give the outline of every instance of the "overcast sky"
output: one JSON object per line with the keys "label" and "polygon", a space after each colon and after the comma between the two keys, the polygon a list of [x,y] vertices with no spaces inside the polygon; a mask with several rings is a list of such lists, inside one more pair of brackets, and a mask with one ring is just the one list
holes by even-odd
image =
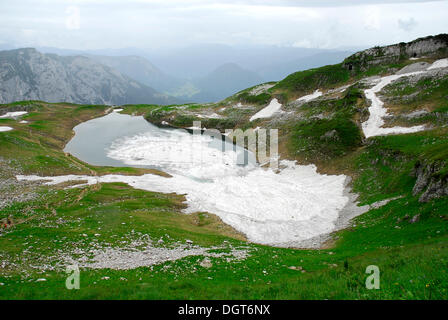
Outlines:
{"label": "overcast sky", "polygon": [[0,44],[18,46],[47,46],[81,50],[94,49],[135,47],[144,49],[187,45],[203,43],[272,45],[323,48],[366,47],[412,40],[418,37],[441,33],[448,33],[448,1],[413,1],[349,0],[343,1],[321,0],[275,0],[208,1],[204,0],[64,0],[0,0]]}

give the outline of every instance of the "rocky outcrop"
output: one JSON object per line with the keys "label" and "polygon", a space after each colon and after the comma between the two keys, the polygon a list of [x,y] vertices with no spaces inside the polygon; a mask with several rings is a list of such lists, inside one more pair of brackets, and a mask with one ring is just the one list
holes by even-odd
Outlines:
{"label": "rocky outcrop", "polygon": [[60,56],[53,54],[43,54],[32,48],[0,52],[0,103],[7,103],[24,100],[41,100],[49,102],[65,102],[85,104],[129,104],[144,103],[165,104],[176,103],[175,99],[159,93],[155,90],[123,75],[117,71],[83,56]]}
{"label": "rocky outcrop", "polygon": [[425,56],[433,56],[437,57],[442,55],[445,56],[448,52],[448,34],[441,34],[439,35],[420,38],[408,43],[402,43],[381,47],[376,47],[358,52],[344,60],[343,66],[349,70],[358,71],[364,71],[375,65],[381,65],[395,63],[401,60],[412,58],[419,58]]}
{"label": "rocky outcrop", "polygon": [[0,107],[0,116],[1,116],[9,112],[25,111],[29,112],[39,105],[33,102],[26,102],[22,104],[17,104],[6,106]]}
{"label": "rocky outcrop", "polygon": [[415,196],[422,193],[419,198],[419,202],[427,202],[432,199],[440,198],[440,197],[448,195],[448,176],[440,172],[446,166],[446,162],[440,161],[434,162],[427,164],[418,161],[415,166],[414,171],[414,175],[417,179],[413,189],[413,195]]}
{"label": "rocky outcrop", "polygon": [[337,131],[334,129],[327,132],[319,138],[321,139],[319,140],[330,141],[336,141],[340,140],[340,138]]}

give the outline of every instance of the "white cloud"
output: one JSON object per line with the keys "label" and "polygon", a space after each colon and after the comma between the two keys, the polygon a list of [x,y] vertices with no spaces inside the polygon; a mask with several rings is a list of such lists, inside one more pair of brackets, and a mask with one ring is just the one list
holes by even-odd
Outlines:
{"label": "white cloud", "polygon": [[381,26],[381,15],[380,8],[377,6],[367,6],[365,9],[365,18],[364,27],[369,30],[379,30]]}
{"label": "white cloud", "polygon": [[418,24],[416,20],[412,17],[408,19],[398,19],[398,24],[399,28],[405,31],[412,31],[417,25]]}
{"label": "white cloud", "polygon": [[65,25],[68,30],[76,30],[80,29],[81,20],[81,16],[79,7],[75,6],[70,6],[65,10],[66,16]]}
{"label": "white cloud", "polygon": [[298,41],[297,41],[292,44],[293,47],[304,48],[311,48],[313,47],[312,42],[308,39],[303,39]]}
{"label": "white cloud", "polygon": [[[244,0],[215,1],[197,0],[130,0],[125,2],[116,0],[42,0],[0,1],[0,42],[15,41],[17,45],[38,46],[48,46],[79,49],[137,47],[141,48],[182,46],[201,42],[229,44],[255,44],[288,45],[327,48],[354,46],[372,46],[412,40],[419,37],[448,31],[448,20],[445,15],[448,10],[448,1],[429,2],[425,1],[403,1],[367,0],[363,1],[297,0],[258,1]],[[22,30],[33,30],[33,37]]]}

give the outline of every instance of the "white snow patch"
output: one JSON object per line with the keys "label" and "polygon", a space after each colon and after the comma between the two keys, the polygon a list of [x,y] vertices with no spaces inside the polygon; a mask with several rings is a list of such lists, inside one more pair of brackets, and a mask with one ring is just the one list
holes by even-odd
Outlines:
{"label": "white snow patch", "polygon": [[18,111],[16,112],[8,112],[5,114],[1,116],[0,117],[1,118],[16,118],[24,115],[28,113],[29,112],[23,111]]}
{"label": "white snow patch", "polygon": [[[211,179],[223,176],[238,174],[245,170],[240,166],[238,166],[238,159],[244,159],[244,149],[239,147],[235,152],[233,149],[233,145],[229,143],[225,145],[226,149],[223,153],[220,148],[213,148],[209,145],[214,142],[213,138],[207,135],[191,134],[184,130],[171,130],[155,134],[152,132],[119,139],[113,142],[107,154],[110,158],[124,162],[127,165],[150,166],[155,166],[162,167],[164,171],[170,173],[181,174],[194,179]],[[255,167],[255,158],[252,162],[246,169]],[[220,141],[215,143],[221,148],[222,142]]]}
{"label": "white snow patch", "polygon": [[448,66],[448,58],[444,58],[446,59],[441,59],[436,61],[430,66],[426,69],[428,70],[431,70],[441,68],[447,68]]}
{"label": "white snow patch", "polygon": [[265,170],[260,167],[249,169],[242,173],[233,168],[233,174],[224,175],[219,172],[214,174],[212,179],[200,180],[179,174],[174,174],[169,178],[149,174],[140,176],[107,175],[103,176],[79,176],[73,175],[53,177],[23,176],[17,176],[18,180],[34,181],[39,180],[47,180],[46,184],[50,185],[68,181],[85,180],[89,184],[113,182],[124,182],[135,188],[156,192],[185,194],[188,207],[184,212],[189,213],[200,211],[210,212],[217,215],[225,222],[246,235],[248,239],[254,242],[265,244],[280,244],[305,240],[323,234],[329,233],[335,228],[339,213],[350,200],[344,193],[346,175],[321,175],[316,172],[316,167],[312,165],[306,166],[299,166],[293,162],[284,160],[280,162],[285,167],[277,174],[269,169]]}
{"label": "white snow patch", "polygon": [[297,99],[296,101],[301,102],[301,101],[308,102],[317,98],[321,96],[322,96],[323,93],[318,89],[316,91],[311,94],[303,96]]}
{"label": "white snow patch", "polygon": [[371,100],[371,105],[369,108],[370,115],[368,120],[361,125],[365,136],[368,138],[374,136],[392,134],[409,133],[421,131],[425,129],[424,125],[409,127],[401,127],[381,128],[385,123],[383,119],[387,114],[387,109],[383,107],[384,103],[380,100],[376,93],[380,92],[385,86],[402,77],[424,73],[421,71],[402,74],[398,74],[382,77],[378,83],[372,88],[364,90],[367,99]]}
{"label": "white snow patch", "polygon": [[0,126],[0,132],[5,132],[13,130],[13,128],[6,126]]}
{"label": "white snow patch", "polygon": [[199,118],[218,118],[216,119],[222,118],[222,116],[216,113],[211,113],[213,114],[197,114],[195,115]]}
{"label": "white snow patch", "polygon": [[25,120],[22,120],[18,123],[25,124],[29,123],[29,122]]}
{"label": "white snow patch", "polygon": [[264,118],[268,118],[272,117],[275,113],[281,112],[281,105],[275,97],[274,99],[272,99],[269,105],[258,112],[250,118],[250,121],[255,121],[253,120]]}
{"label": "white snow patch", "polygon": [[119,108],[115,109],[113,109],[113,112],[120,112],[124,110],[125,109]]}

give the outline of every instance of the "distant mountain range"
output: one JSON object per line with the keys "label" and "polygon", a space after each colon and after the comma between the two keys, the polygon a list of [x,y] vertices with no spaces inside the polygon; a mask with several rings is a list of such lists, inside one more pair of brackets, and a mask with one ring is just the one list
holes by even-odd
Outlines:
{"label": "distant mountain range", "polygon": [[177,99],[161,93],[122,74],[114,69],[83,56],[60,56],[53,54],[43,54],[32,48],[0,51],[0,103],[7,103],[20,100],[41,100],[49,102],[68,102],[86,104],[114,104],[118,105],[143,103],[166,104],[178,103]]}
{"label": "distant mountain range", "polygon": [[277,81],[284,78],[293,72],[306,70],[331,64],[336,64],[352,54],[352,51],[330,51],[326,52],[322,52],[307,56],[289,60],[277,61],[271,64],[267,64],[256,69],[256,72],[261,75],[265,79],[271,81]]}
{"label": "distant mountain range", "polygon": [[[306,63],[308,58],[312,61],[316,55],[323,57],[327,56],[334,61],[333,55],[336,53],[342,54],[343,59],[356,51],[346,49],[342,50],[290,47],[285,47],[261,45],[235,45],[235,46],[219,44],[199,44],[186,47],[149,51],[145,53],[136,49],[135,54],[146,58],[166,73],[177,78],[194,79],[204,77],[211,72],[221,66],[228,63],[233,63],[238,65],[247,70],[258,73],[265,81],[278,81],[282,79],[287,75],[300,69],[308,69],[308,64],[301,65],[301,63]],[[286,75],[283,70],[278,70],[278,65],[283,65],[288,63],[291,68]],[[110,51],[109,55],[123,55],[118,52]],[[341,59],[337,59],[335,63],[340,61]],[[133,52],[130,48],[128,52]]]}
{"label": "distant mountain range", "polygon": [[125,75],[148,86],[152,87],[161,92],[164,92],[172,90],[183,85],[184,81],[168,75],[162,71],[145,58],[138,56],[110,56],[87,54],[86,56],[91,59],[116,70]]}
{"label": "distant mountain range", "polygon": [[265,82],[263,78],[255,72],[243,69],[238,65],[234,63],[227,63],[217,68],[209,74],[204,77],[196,79],[192,82],[195,87],[200,89],[199,92],[191,96],[192,101],[205,102],[212,102],[221,100],[239,91],[243,88],[250,87]]}
{"label": "distant mountain range", "polygon": [[278,80],[292,72],[339,62],[353,52],[349,51],[278,47],[234,47],[223,45],[208,44],[183,48],[150,52],[139,49],[133,49],[82,51],[52,48],[26,49],[18,49],[0,52],[0,102],[9,102],[17,100],[37,99],[53,102],[66,102],[100,104],[152,103],[157,104],[169,104],[191,102],[217,102],[241,90],[264,82]]}
{"label": "distant mountain range", "polygon": [[204,76],[191,79],[185,79],[173,77],[168,75],[155,66],[146,59],[138,56],[103,56],[86,54],[86,56],[93,60],[112,68],[127,76],[166,94],[174,96],[183,101],[194,102],[213,102],[221,100],[234,93],[242,89],[264,82],[263,78],[255,72],[245,69],[234,63],[227,63],[220,66],[211,72]]}
{"label": "distant mountain range", "polygon": [[[139,56],[110,56],[87,54],[88,57],[115,69],[128,76],[161,92],[174,96],[183,101],[196,102],[215,102],[223,99],[241,90],[263,82],[279,80],[293,72],[330,64],[337,63],[350,55],[353,51],[347,51],[295,48],[259,47],[235,48],[223,45],[203,45],[156,53],[148,53],[136,52],[157,61],[157,67],[146,58]],[[112,54],[121,52],[110,52]]]}

